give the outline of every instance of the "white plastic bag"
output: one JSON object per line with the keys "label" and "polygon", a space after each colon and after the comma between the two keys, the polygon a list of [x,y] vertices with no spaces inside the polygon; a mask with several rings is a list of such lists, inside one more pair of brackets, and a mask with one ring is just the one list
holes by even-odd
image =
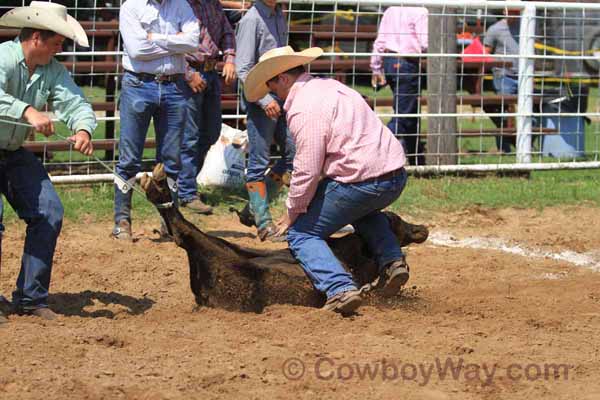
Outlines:
{"label": "white plastic bag", "polygon": [[223,123],[219,140],[212,146],[207,154],[203,167],[197,177],[197,183],[206,186],[216,186],[234,188],[243,187],[244,183],[245,154],[248,144],[247,132],[238,130]]}

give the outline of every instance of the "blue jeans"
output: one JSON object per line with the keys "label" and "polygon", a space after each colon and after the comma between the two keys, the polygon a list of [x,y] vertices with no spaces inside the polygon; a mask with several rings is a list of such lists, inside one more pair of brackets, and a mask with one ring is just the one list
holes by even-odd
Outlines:
{"label": "blue jeans", "polygon": [[[47,307],[47,300],[49,289],[54,251],[61,230],[64,212],[62,204],[41,162],[30,152],[21,148],[13,152],[8,152],[6,156],[0,156],[0,191],[18,215],[27,225],[25,241],[20,271],[17,280],[16,289],[13,293],[13,302],[16,307],[26,310]],[[0,206],[0,223],[2,215],[2,206]]]}
{"label": "blue jeans", "polygon": [[178,176],[178,189],[179,199],[183,202],[188,202],[197,197],[197,188],[196,177],[201,169],[209,149],[218,139],[220,135],[222,121],[221,100],[221,85],[218,73],[214,71],[210,72],[199,71],[208,85],[203,92],[193,94],[188,101],[188,112],[181,150],[181,170]]}
{"label": "blue jeans", "polygon": [[[502,69],[495,69],[493,73],[493,85],[496,93],[503,95],[513,95],[518,94],[518,80],[515,78],[510,76]],[[505,153],[511,153],[511,144],[515,145],[515,139],[502,136],[496,136],[496,144],[498,149]],[[498,117],[492,119],[496,126],[500,128],[509,126],[507,118]],[[501,107],[498,111],[502,112],[509,111]]]}
{"label": "blue jeans", "polygon": [[[384,57],[384,70],[387,83],[388,82],[393,93],[393,105],[394,113],[401,114],[417,114],[419,110],[420,78],[419,62],[410,62],[402,58],[388,57]],[[388,124],[388,128],[400,139],[411,165],[424,165],[424,160],[423,149],[420,143],[419,136],[419,118],[393,117]]]}
{"label": "blue jeans", "polygon": [[277,144],[280,150],[281,156],[275,163],[271,169],[275,173],[282,176],[287,171],[291,171],[293,160],[295,153],[295,146],[292,138],[288,131],[284,113],[275,121],[269,118],[261,107],[254,103],[246,102],[247,114],[247,130],[250,147],[247,166],[246,179],[247,182],[259,182],[264,181],[266,172],[268,168],[270,159],[270,147],[273,142]]}
{"label": "blue jeans", "polygon": [[[166,175],[175,180],[180,169],[180,150],[187,113],[187,101],[191,94],[191,90],[183,78],[173,83],[167,82],[159,83],[153,80],[149,81],[142,81],[132,74],[126,72],[123,77],[122,84],[122,89],[119,102],[120,119],[119,160],[115,171],[123,180],[131,180],[141,169],[141,163],[147,132],[151,119],[153,119],[156,135],[157,146],[156,153],[157,162],[164,163]],[[132,193],[131,189],[125,193],[115,185],[115,223],[125,219],[131,222],[131,201]]]}
{"label": "blue jeans", "polygon": [[325,292],[328,298],[342,292],[357,288],[351,276],[344,268],[326,243],[328,237],[345,225],[351,224],[367,244],[381,270],[391,262],[400,259],[403,255],[397,239],[391,229],[389,220],[381,211],[399,197],[407,181],[407,173],[403,170],[401,174],[386,180],[347,184],[328,179],[321,181],[306,213],[300,215],[288,231],[287,238],[290,249],[293,255],[299,262],[317,290]]}

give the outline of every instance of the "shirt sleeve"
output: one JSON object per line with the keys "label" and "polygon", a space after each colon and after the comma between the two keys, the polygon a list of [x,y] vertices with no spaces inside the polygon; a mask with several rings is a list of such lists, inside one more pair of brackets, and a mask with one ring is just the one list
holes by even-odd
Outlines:
{"label": "shirt sleeve", "polygon": [[49,101],[53,111],[59,119],[65,123],[71,131],[76,132],[80,130],[85,130],[92,136],[97,126],[95,114],[90,103],[86,100],[82,91],[75,83],[65,68],[56,62],[57,74],[56,81],[51,90]]}
{"label": "shirt sleeve", "polygon": [[493,25],[489,27],[484,36],[483,45],[487,47],[491,47],[493,51],[495,49],[495,45],[496,39],[495,40],[496,34],[496,27]]}
{"label": "shirt sleeve", "polygon": [[289,216],[292,223],[300,214],[305,213],[316,192],[323,169],[327,148],[327,140],[331,126],[332,109],[319,102],[312,102],[310,106],[305,109],[295,113],[288,118],[288,126],[294,137],[296,148],[296,153],[294,159],[294,167],[286,204]]}
{"label": "shirt sleeve", "polygon": [[[248,14],[239,22],[236,37],[236,44],[237,42],[235,63],[236,67],[236,72],[239,80],[244,83],[250,70],[257,64],[256,49],[257,45],[256,34],[257,25],[256,20],[252,15]],[[274,101],[274,97],[268,94],[266,96],[256,102],[261,107],[264,109],[268,104]]]}
{"label": "shirt sleeve", "polygon": [[200,30],[198,22],[198,19],[190,5],[186,2],[181,2],[182,7],[181,12],[181,34],[157,34],[153,33],[152,40],[159,46],[165,49],[171,54],[182,54],[194,52],[198,49],[199,44]]}
{"label": "shirt sleeve", "polygon": [[152,60],[172,54],[171,52],[148,39],[148,33],[142,26],[138,17],[133,10],[125,5],[121,8],[119,16],[119,29],[127,54],[133,59],[143,61]]}
{"label": "shirt sleeve", "polygon": [[223,33],[220,41],[219,46],[223,53],[225,63],[235,63],[236,46],[235,33],[220,3],[216,2],[219,11],[219,15],[221,15],[221,24],[223,28]]}
{"label": "shirt sleeve", "polygon": [[0,57],[0,117],[8,117],[16,120],[21,119],[25,110],[29,104],[26,103],[14,97],[5,91],[9,80],[13,79],[14,69],[17,64],[14,61],[13,57],[7,56],[3,57]]}
{"label": "shirt sleeve", "polygon": [[244,83],[251,68],[257,63],[256,54],[256,28],[257,30],[256,22],[249,13],[239,22],[236,35],[236,57],[235,62],[237,75],[239,80]]}
{"label": "shirt sleeve", "polygon": [[[373,44],[373,53],[384,53],[386,49],[385,32],[387,24],[387,16],[385,12],[380,22],[378,34]],[[378,74],[383,74],[382,57],[377,55],[372,55],[370,59],[370,67],[373,73]]]}

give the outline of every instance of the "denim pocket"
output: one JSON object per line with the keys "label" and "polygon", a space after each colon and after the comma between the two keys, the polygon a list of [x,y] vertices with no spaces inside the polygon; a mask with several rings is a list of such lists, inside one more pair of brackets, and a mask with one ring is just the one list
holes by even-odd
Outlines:
{"label": "denim pocket", "polygon": [[367,182],[355,183],[349,184],[353,189],[370,196],[378,196],[385,192],[393,189],[393,184],[388,180],[380,182]]}
{"label": "denim pocket", "polygon": [[122,86],[137,87],[141,87],[143,86],[143,82],[135,76],[134,75],[129,73],[125,73],[123,76],[122,81]]}

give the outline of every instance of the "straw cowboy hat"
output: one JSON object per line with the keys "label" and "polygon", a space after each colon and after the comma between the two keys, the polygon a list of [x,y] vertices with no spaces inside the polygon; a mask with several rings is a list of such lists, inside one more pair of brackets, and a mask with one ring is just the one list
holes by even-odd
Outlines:
{"label": "straw cowboy hat", "polygon": [[244,92],[246,99],[250,102],[254,102],[265,96],[269,91],[266,82],[278,75],[293,68],[310,63],[323,54],[323,50],[318,47],[310,48],[296,53],[289,45],[284,47],[276,48],[268,51],[261,56],[258,62],[250,71],[244,83]]}
{"label": "straw cowboy hat", "polygon": [[62,5],[54,3],[38,1],[32,1],[30,5],[26,7],[20,7],[12,9],[0,18],[0,26],[19,28],[30,28],[47,30],[52,31],[74,41],[80,46],[89,47],[88,39],[84,30],[78,22],[67,13],[67,8]]}

